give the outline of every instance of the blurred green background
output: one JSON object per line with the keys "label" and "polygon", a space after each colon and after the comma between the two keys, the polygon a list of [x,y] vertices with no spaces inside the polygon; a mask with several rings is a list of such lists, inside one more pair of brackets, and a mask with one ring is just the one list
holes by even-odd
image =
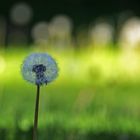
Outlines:
{"label": "blurred green background", "polygon": [[59,76],[54,82],[45,86],[41,87],[38,132],[38,140],[140,140],[140,27],[139,8],[136,3],[132,9],[131,3],[127,3],[123,0],[120,7],[120,2],[102,2],[102,6],[100,1],[93,2],[89,0],[75,1],[69,1],[61,0],[57,5],[56,1],[50,1],[18,2],[10,0],[9,3],[3,2],[0,9],[0,140],[31,140],[32,138],[34,112],[36,91],[36,86],[29,83],[23,80],[21,72],[21,66],[25,57],[34,52],[45,52],[50,54],[57,61],[59,68]]}
{"label": "blurred green background", "polygon": [[24,58],[32,52],[46,52],[52,55],[56,59],[59,66],[59,76],[57,80],[51,84],[42,87],[41,91],[39,118],[39,139],[42,140],[50,139],[59,140],[68,139],[73,140],[108,139],[139,139],[140,127],[140,104],[139,100],[140,96],[139,92],[140,90],[140,70],[139,61],[140,59],[139,52],[134,51],[115,50],[111,48],[99,48],[93,49],[89,48],[86,52],[83,48],[78,53],[71,49],[57,52],[49,49],[43,50],[31,47],[28,51],[22,47],[21,51],[15,49],[1,50],[0,61],[0,135],[2,140],[13,140],[18,139],[23,140],[32,139],[32,134],[33,120],[36,88],[37,87],[23,80],[20,71],[20,67]]}

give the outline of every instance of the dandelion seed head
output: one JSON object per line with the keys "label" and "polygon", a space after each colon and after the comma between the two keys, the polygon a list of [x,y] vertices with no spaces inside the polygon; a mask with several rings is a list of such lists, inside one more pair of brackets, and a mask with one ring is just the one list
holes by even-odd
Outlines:
{"label": "dandelion seed head", "polygon": [[21,72],[23,76],[23,78],[29,82],[30,82],[37,85],[42,85],[47,84],[53,81],[58,75],[58,68],[57,64],[53,58],[49,55],[45,53],[35,53],[30,55],[24,60],[24,61],[21,68]]}

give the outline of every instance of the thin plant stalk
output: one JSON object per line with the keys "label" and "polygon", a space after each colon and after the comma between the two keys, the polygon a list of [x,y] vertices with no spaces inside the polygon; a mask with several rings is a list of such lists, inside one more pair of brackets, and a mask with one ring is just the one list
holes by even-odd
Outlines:
{"label": "thin plant stalk", "polygon": [[39,105],[39,101],[40,91],[40,87],[41,86],[37,85],[37,89],[36,98],[35,111],[34,117],[34,121],[33,134],[33,140],[37,140],[37,133],[38,121],[38,117]]}

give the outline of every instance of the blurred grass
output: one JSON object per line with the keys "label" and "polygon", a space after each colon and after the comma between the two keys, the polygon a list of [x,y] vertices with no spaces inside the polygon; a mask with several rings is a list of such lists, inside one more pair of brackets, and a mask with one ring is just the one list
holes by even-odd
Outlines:
{"label": "blurred grass", "polygon": [[[73,50],[66,50],[57,52],[53,50],[30,49],[14,49],[12,48],[7,50],[1,50],[0,57],[0,128],[6,130],[5,134],[8,134],[7,139],[15,139],[14,135],[18,135],[16,132],[17,128],[22,131],[29,132],[33,125],[33,121],[35,98],[36,87],[23,80],[20,71],[20,67],[24,58],[32,52],[45,51],[52,55],[57,60],[60,70],[58,79],[54,82],[46,87],[42,87],[41,91],[39,121],[39,128],[40,138],[45,140],[45,135],[50,135],[50,133],[57,133],[55,134],[61,138],[50,138],[53,139],[62,139],[61,135],[67,132],[71,140],[74,139],[83,139],[81,138],[73,138],[77,132],[83,136],[90,133],[98,134],[102,132],[116,134],[130,134],[139,135],[140,131],[140,101],[139,103],[140,96],[139,91],[140,93],[140,52],[108,49],[90,49],[86,51],[81,49],[78,53]],[[26,139],[26,135],[25,137],[21,139]]]}

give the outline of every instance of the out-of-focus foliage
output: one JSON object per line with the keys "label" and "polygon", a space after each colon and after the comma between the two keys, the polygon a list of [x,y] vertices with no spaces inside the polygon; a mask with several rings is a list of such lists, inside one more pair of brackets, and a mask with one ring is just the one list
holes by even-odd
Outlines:
{"label": "out-of-focus foliage", "polygon": [[[41,89],[40,108],[39,117],[39,139],[44,140],[48,139],[55,140],[61,140],[65,139],[74,140],[91,140],[94,138],[99,139],[121,139],[125,138],[136,139],[140,132],[140,104],[139,100],[140,96],[140,66],[139,64],[140,56],[138,51],[130,51],[106,49],[88,49],[86,50],[82,49],[78,53],[71,50],[66,51],[42,50],[49,53],[56,59],[60,69],[59,78],[53,83],[47,86],[43,86]],[[0,59],[0,136],[2,140],[14,140],[18,139],[25,140],[31,139],[32,135],[32,131],[34,110],[36,86],[35,86],[24,81],[20,73],[20,67],[22,62],[25,57],[32,52],[40,51],[34,49],[24,50],[26,49],[16,50],[9,49],[5,51],[1,50]]]}

